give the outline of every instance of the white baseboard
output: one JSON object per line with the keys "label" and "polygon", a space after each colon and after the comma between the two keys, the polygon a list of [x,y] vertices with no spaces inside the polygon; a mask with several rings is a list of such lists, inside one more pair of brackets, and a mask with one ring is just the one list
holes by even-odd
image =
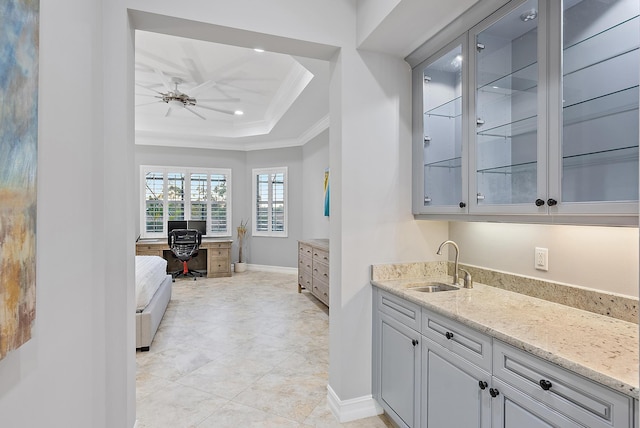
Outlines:
{"label": "white baseboard", "polygon": [[344,423],[359,419],[375,416],[383,413],[383,409],[371,395],[369,395],[347,400],[340,400],[340,399],[330,385],[328,385],[327,401],[329,408],[333,414],[340,423]]}
{"label": "white baseboard", "polygon": [[[285,267],[275,266],[263,265],[251,264],[247,264],[247,270],[254,271],[272,272],[277,273],[288,273],[297,274],[297,268]],[[232,271],[234,271],[235,266],[232,266]]]}

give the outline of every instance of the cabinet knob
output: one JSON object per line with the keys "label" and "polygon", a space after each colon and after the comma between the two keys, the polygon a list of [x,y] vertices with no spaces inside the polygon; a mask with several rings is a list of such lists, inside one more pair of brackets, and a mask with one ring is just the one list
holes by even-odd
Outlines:
{"label": "cabinet knob", "polygon": [[494,398],[498,396],[499,395],[499,391],[497,389],[491,388],[489,390],[490,395]]}
{"label": "cabinet knob", "polygon": [[558,204],[557,200],[551,198],[547,200],[547,204],[550,206],[554,206]]}
{"label": "cabinet knob", "polygon": [[535,204],[535,205],[539,207],[544,205],[545,203],[546,202],[542,199],[538,199],[540,198],[536,199]]}
{"label": "cabinet knob", "polygon": [[466,207],[466,203],[464,202],[460,202],[459,205],[460,208],[464,208]]}
{"label": "cabinet knob", "polygon": [[450,332],[446,332],[445,335],[445,337],[449,340],[451,340],[454,336],[454,334]]}
{"label": "cabinet knob", "polygon": [[483,380],[479,381],[479,387],[481,390],[485,390],[487,388],[488,384],[486,381],[481,381]]}
{"label": "cabinet knob", "polygon": [[546,391],[547,390],[548,390],[552,387],[552,383],[550,381],[543,379],[539,381],[539,383],[542,389]]}
{"label": "cabinet knob", "polygon": [[412,344],[414,347],[418,345],[419,341],[418,343],[418,340],[414,339],[412,340]]}

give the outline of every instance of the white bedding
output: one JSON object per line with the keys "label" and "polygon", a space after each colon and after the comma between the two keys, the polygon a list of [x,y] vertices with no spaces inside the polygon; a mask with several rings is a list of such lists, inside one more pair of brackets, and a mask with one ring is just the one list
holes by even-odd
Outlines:
{"label": "white bedding", "polygon": [[135,256],[135,275],[136,307],[136,311],[141,311],[146,307],[151,299],[166,276],[167,261],[159,256]]}

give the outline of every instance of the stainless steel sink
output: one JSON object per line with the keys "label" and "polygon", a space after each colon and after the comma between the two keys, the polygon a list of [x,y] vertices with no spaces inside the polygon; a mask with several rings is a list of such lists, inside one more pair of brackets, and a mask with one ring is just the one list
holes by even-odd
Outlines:
{"label": "stainless steel sink", "polygon": [[433,282],[431,283],[425,283],[418,285],[414,285],[407,287],[407,290],[417,291],[422,292],[429,293],[445,291],[459,290],[459,288],[451,284],[442,283],[438,282]]}

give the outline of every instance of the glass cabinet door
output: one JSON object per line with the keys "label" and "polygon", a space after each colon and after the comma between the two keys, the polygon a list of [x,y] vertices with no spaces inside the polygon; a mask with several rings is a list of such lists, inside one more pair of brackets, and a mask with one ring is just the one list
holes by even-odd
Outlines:
{"label": "glass cabinet door", "polygon": [[471,38],[474,42],[473,82],[476,120],[471,125],[475,139],[473,143],[473,190],[476,194],[478,211],[483,212],[483,206],[502,205],[501,212],[505,212],[505,205],[527,204],[519,210],[536,213],[539,190],[544,195],[545,189],[539,189],[539,178],[545,179],[546,172],[542,171],[538,128],[539,118],[544,116],[544,112],[540,111],[539,93],[538,24],[542,14],[538,14],[538,0],[529,0],[520,3],[499,19],[487,25],[480,24],[479,29],[471,34]]}
{"label": "glass cabinet door", "polygon": [[640,27],[638,14],[640,6],[638,0],[564,0],[562,6],[562,54],[561,193],[561,203],[638,201],[638,100]]}
{"label": "glass cabinet door", "polygon": [[426,66],[420,68],[422,84],[422,103],[423,149],[422,153],[423,167],[423,201],[427,212],[432,206],[436,212],[441,207],[448,207],[455,212],[465,212],[466,197],[463,193],[463,180],[467,175],[463,171],[462,153],[463,131],[463,44],[457,44],[453,47],[449,47],[426,62]]}

